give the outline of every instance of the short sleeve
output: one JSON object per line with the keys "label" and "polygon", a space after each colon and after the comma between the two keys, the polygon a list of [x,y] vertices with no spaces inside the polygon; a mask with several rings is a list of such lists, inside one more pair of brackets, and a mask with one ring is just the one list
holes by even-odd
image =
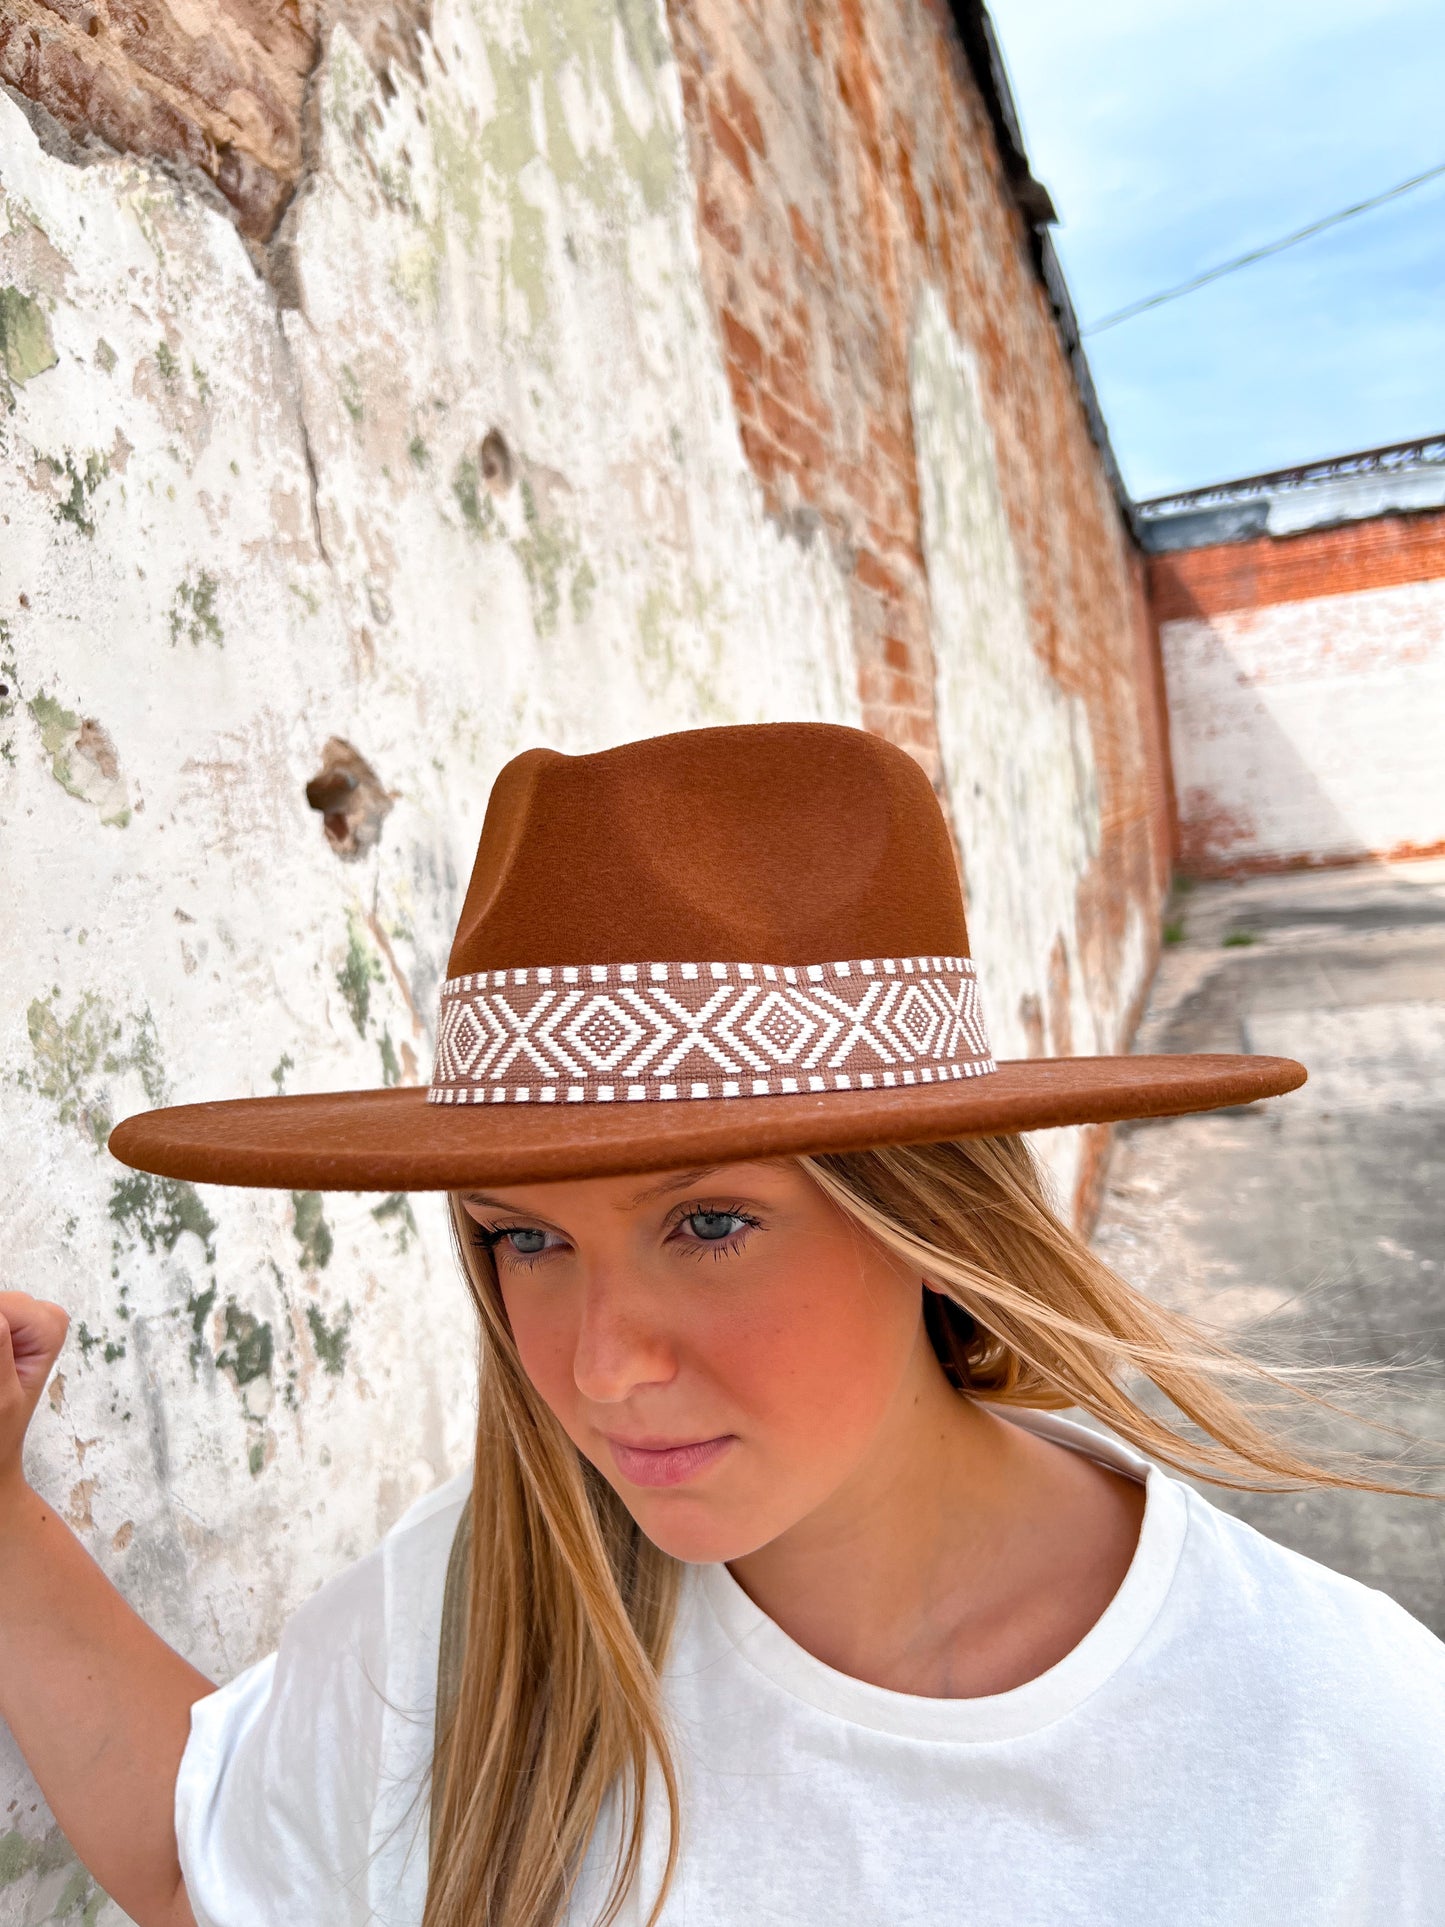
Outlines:
{"label": "short sleeve", "polygon": [[175,1815],[180,1864],[198,1927],[419,1927],[425,1903],[428,1798],[442,1601],[451,1542],[471,1487],[466,1472],[413,1505],[374,1552],[327,1584],[288,1622],[278,1651],[195,1705],[177,1784]]}
{"label": "short sleeve", "polygon": [[368,1896],[371,1825],[381,1771],[387,1684],[384,1561],[378,1550],[326,1586],[289,1621],[278,1651],[196,1704],[177,1782],[176,1823],[180,1862],[197,1927],[256,1927],[305,1922],[347,1927],[375,1920]]}

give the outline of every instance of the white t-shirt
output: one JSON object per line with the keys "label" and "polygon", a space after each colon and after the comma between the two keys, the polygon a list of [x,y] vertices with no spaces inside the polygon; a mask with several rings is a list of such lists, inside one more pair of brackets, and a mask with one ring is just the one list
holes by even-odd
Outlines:
{"label": "white t-shirt", "polygon": [[[682,1856],[663,1918],[667,1927],[1198,1927],[1434,1927],[1445,1922],[1445,1647],[1390,1599],[1277,1546],[1132,1454],[1066,1421],[1029,1413],[1032,1428],[1148,1482],[1139,1548],[1115,1599],[1074,1650],[1040,1677],[1008,1693],[963,1701],[906,1696],[839,1674],[801,1649],[757,1608],[721,1566],[688,1568],[664,1686],[684,1800]],[[468,1481],[461,1478],[414,1507],[374,1553],[330,1583],[289,1622],[280,1650],[195,1707],[176,1795],[181,1863],[199,1927],[419,1927],[426,1885],[426,1807],[441,1604],[448,1553]],[[595,1836],[567,1927],[591,1924],[610,1869],[613,1814]],[[650,1801],[642,1883],[620,1915],[620,1927],[645,1922],[665,1848],[665,1819]]]}

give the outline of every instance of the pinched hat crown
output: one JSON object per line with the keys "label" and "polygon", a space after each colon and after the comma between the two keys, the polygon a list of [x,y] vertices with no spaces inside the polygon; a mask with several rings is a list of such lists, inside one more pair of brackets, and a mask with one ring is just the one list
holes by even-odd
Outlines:
{"label": "pinched hat crown", "polygon": [[659,737],[576,758],[537,748],[509,762],[495,783],[447,974],[587,962],[711,960],[798,963],[883,956],[968,953],[963,906],[948,828],[926,775],[909,755],[874,735],[839,726],[778,724],[729,727]]}
{"label": "pinched hat crown", "polygon": [[924,1084],[992,1072],[948,830],[925,774],[905,753],[873,736],[845,728],[783,725],[689,732],[576,759],[536,750],[509,764],[494,789],[444,988],[430,1098],[435,1103],[629,1103],[651,1100],[752,1098]]}

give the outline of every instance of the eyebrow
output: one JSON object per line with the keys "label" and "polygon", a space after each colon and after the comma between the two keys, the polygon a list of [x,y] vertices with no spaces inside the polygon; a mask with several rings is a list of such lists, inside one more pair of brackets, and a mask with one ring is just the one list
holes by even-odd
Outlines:
{"label": "eyebrow", "polygon": [[628,1202],[628,1208],[635,1208],[674,1192],[689,1189],[723,1167],[717,1164],[709,1164],[670,1175],[636,1193]]}
{"label": "eyebrow", "polygon": [[487,1208],[516,1213],[517,1209],[515,1205],[485,1192],[469,1192],[462,1194],[463,1205]]}
{"label": "eyebrow", "polygon": [[[624,1208],[633,1209],[664,1196],[687,1190],[728,1166],[714,1163],[670,1174],[638,1192],[628,1199]],[[515,1212],[518,1206],[484,1192],[469,1192],[462,1195],[464,1204]],[[793,1161],[787,1158],[747,1160],[747,1162],[763,1167],[784,1165]]]}
{"label": "eyebrow", "polygon": [[792,1157],[759,1157],[750,1159],[708,1164],[670,1175],[634,1195],[628,1204],[632,1208],[670,1193],[688,1189],[719,1172],[731,1169],[740,1162],[749,1167],[760,1169],[782,1169],[796,1162]]}

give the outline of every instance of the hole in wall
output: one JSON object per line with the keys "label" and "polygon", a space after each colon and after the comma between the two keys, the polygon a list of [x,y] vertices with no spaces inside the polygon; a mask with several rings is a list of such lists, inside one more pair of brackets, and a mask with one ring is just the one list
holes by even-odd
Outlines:
{"label": "hole in wall", "polygon": [[333,736],[322,748],[320,769],[304,787],[307,804],[322,815],[322,827],[330,848],[344,860],[356,860],[379,842],[383,821],[393,806],[397,793],[386,790],[370,763],[347,740]]}
{"label": "hole in wall", "polygon": [[486,486],[493,495],[498,496],[506,493],[512,485],[515,467],[513,454],[506,440],[499,430],[492,428],[487,431],[481,443],[479,456],[481,473]]}

